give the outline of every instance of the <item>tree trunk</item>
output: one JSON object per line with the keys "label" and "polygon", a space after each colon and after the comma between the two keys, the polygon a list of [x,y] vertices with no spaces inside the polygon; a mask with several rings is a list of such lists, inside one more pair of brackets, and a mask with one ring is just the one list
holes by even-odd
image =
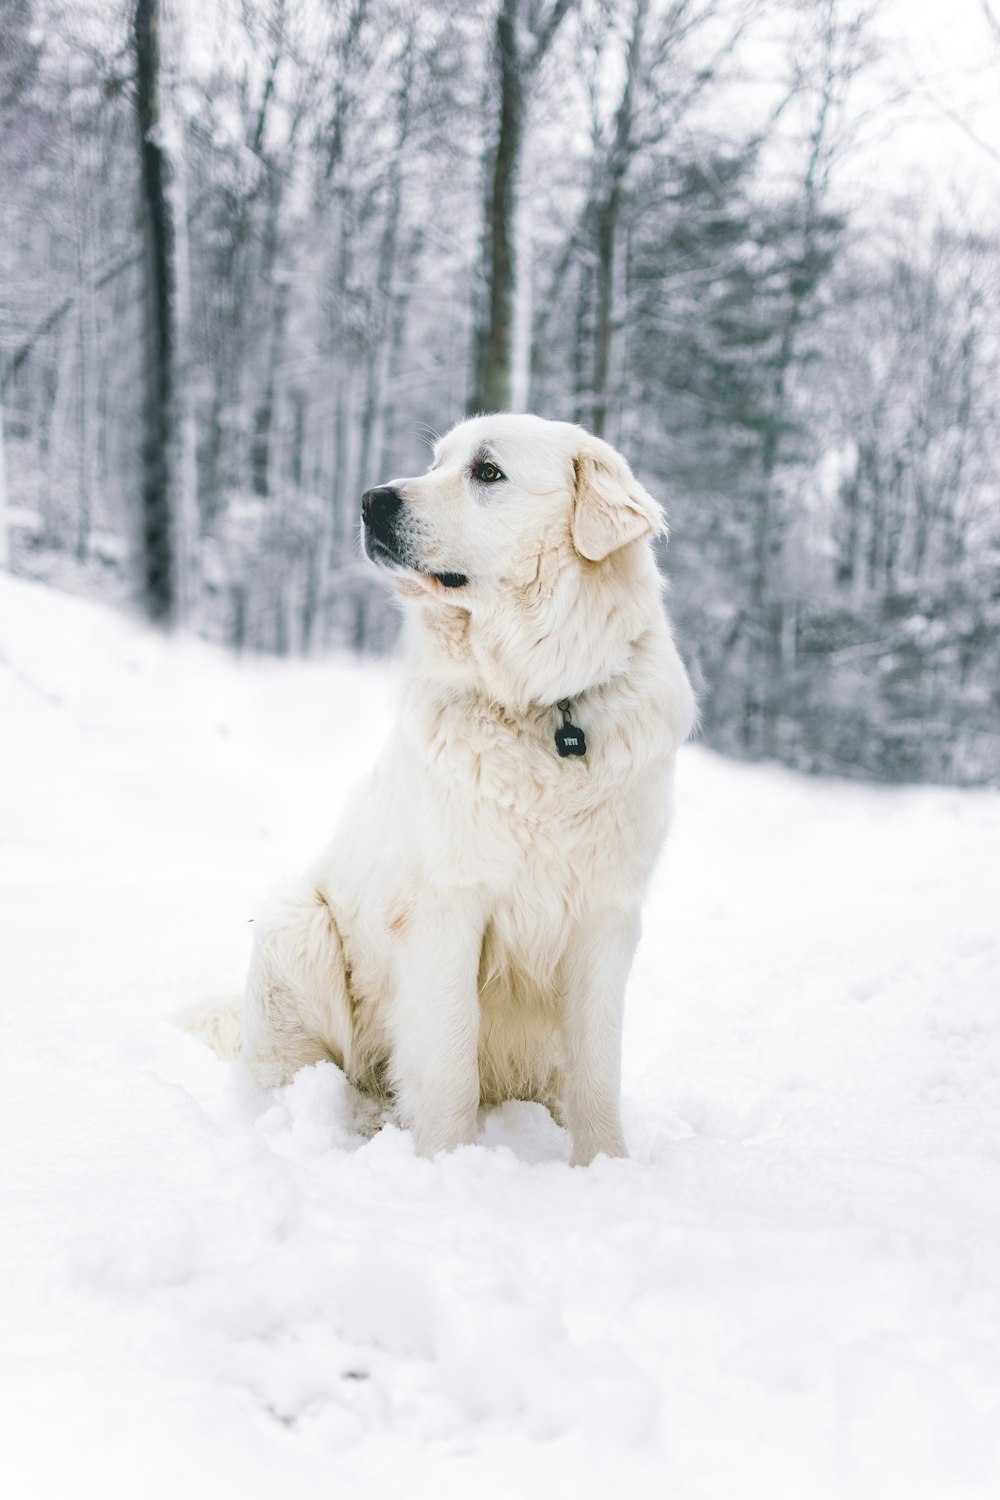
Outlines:
{"label": "tree trunk", "polygon": [[857,468],[855,473],[841,481],[839,496],[844,521],[835,574],[837,585],[849,593],[853,591],[857,572],[857,559],[859,540],[860,483]]}
{"label": "tree trunk", "polygon": [[[175,540],[176,568],[176,610],[182,620],[188,615],[193,602],[195,587],[196,540],[199,528],[198,514],[197,424],[194,406],[194,374],[190,339],[191,319],[190,255],[187,200],[187,161],[181,136],[182,120],[176,119],[177,139],[168,183],[170,194],[169,200],[175,239],[174,250],[175,297],[174,302],[174,437],[172,510]],[[180,66],[179,48],[175,56],[175,68]]]}
{"label": "tree trunk", "polygon": [[142,562],[145,609],[153,620],[171,621],[176,609],[177,569],[173,506],[177,476],[173,471],[176,453],[175,432],[176,283],[175,234],[168,189],[169,165],[162,138],[160,46],[161,38],[161,0],[135,0],[134,37],[136,60],[136,91],[141,159],[142,223],[145,254],[145,378],[142,456]]}
{"label": "tree trunk", "polygon": [[514,316],[511,361],[510,403],[512,410],[522,412],[529,411],[529,394],[531,382],[533,303],[533,244],[529,227],[522,215],[519,228],[517,251],[518,273],[514,296]]}
{"label": "tree trunk", "polygon": [[781,572],[787,520],[777,481],[782,458],[782,435],[787,423],[790,374],[799,355],[799,331],[805,315],[805,303],[810,289],[814,290],[817,278],[808,279],[808,269],[815,263],[820,195],[826,172],[820,169],[826,145],[834,80],[833,43],[836,0],[826,0],[826,65],[802,193],[801,274],[790,281],[789,305],[775,362],[771,397],[761,450],[761,469],[755,514],[750,599],[758,653],[755,671],[759,676],[758,723],[750,717],[744,725],[744,747],[772,757],[778,750],[783,664],[784,599]]}
{"label": "tree trunk", "polygon": [[392,353],[395,346],[394,331],[395,315],[393,294],[402,204],[403,175],[402,171],[410,118],[410,96],[413,66],[413,40],[411,35],[406,49],[398,100],[398,129],[396,147],[388,171],[386,212],[380,241],[375,293],[377,302],[373,336],[367,352],[366,382],[361,425],[358,482],[359,494],[372,483],[381,483],[381,475],[373,471],[373,459],[381,454],[384,430],[385,398]]}
{"label": "tree trunk", "polygon": [[592,385],[586,366],[585,351],[589,348],[588,331],[591,302],[593,276],[591,266],[586,258],[581,258],[574,318],[574,333],[572,351],[573,395],[573,420],[581,424],[593,415],[592,406],[593,402]]}
{"label": "tree trunk", "polygon": [[0,370],[0,570],[6,571],[10,566],[10,552],[8,518],[8,499],[7,495],[4,434],[4,405],[3,374]]}
{"label": "tree trunk", "polygon": [[515,279],[514,219],[516,208],[516,181],[524,128],[524,97],[517,41],[518,0],[502,0],[496,23],[496,43],[500,66],[500,119],[493,164],[486,230],[488,281],[488,322],[479,353],[479,364],[470,409],[474,411],[506,410],[510,404],[511,364]]}
{"label": "tree trunk", "polygon": [[77,511],[74,546],[76,558],[84,562],[88,553],[94,498],[97,491],[97,324],[93,273],[90,263],[89,225],[84,222],[85,214],[81,200],[78,159],[79,141],[70,92],[68,96],[70,176],[77,272],[77,338],[78,348],[77,371]]}
{"label": "tree trunk", "polygon": [[615,117],[615,133],[607,169],[607,190],[596,214],[597,294],[591,427],[596,436],[605,436],[608,404],[608,389],[614,327],[614,304],[617,234],[625,179],[634,149],[632,136],[636,80],[640,72],[643,31],[649,0],[636,0],[626,63],[626,75],[621,98]]}
{"label": "tree trunk", "polygon": [[[332,427],[333,445],[330,540],[331,544],[330,562],[335,569],[341,566],[350,551],[351,529],[348,513],[349,437],[348,432],[352,406],[350,385],[342,371],[335,378]],[[356,506],[360,513],[360,496]]]}
{"label": "tree trunk", "polygon": [[278,277],[274,286],[263,390],[254,412],[251,446],[251,480],[253,492],[260,497],[268,497],[273,490],[274,446],[274,419],[277,384],[277,373],[284,355],[285,332],[290,286],[289,277]]}
{"label": "tree trunk", "polygon": [[516,255],[515,246],[518,173],[524,134],[527,91],[573,0],[554,0],[545,14],[536,3],[529,6],[534,45],[528,54],[520,52],[518,40],[520,0],[501,0],[497,16],[495,37],[500,71],[500,108],[495,147],[490,158],[490,184],[485,206],[484,245],[484,269],[487,285],[488,320],[485,330],[476,327],[476,370],[468,411],[508,411],[511,401],[516,285]]}
{"label": "tree trunk", "polygon": [[607,200],[599,210],[597,224],[597,265],[596,272],[597,290],[592,401],[591,410],[591,430],[599,437],[605,437],[608,397],[608,378],[610,366],[613,325],[615,241],[620,198],[620,183],[615,183]]}
{"label": "tree trunk", "polygon": [[284,355],[285,332],[291,283],[291,276],[278,266],[282,247],[280,241],[280,220],[283,196],[283,175],[277,163],[267,162],[267,211],[263,234],[261,275],[266,294],[266,332],[260,394],[254,410],[250,455],[252,492],[262,497],[269,496],[272,488],[273,434],[278,369]]}
{"label": "tree trunk", "polygon": [[[396,433],[396,405],[391,393],[396,370],[397,351],[403,347],[409,299],[407,295],[401,293],[396,295],[389,341],[389,360],[386,373],[386,384],[380,425],[377,431],[377,442],[373,441],[372,450],[373,473],[381,480],[390,469],[389,459],[394,445]],[[459,368],[459,361],[455,360],[451,368]]]}

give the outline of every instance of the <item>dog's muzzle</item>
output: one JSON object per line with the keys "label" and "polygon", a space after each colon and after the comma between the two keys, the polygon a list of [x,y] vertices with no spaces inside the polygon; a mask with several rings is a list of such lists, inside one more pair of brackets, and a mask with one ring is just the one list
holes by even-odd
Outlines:
{"label": "dog's muzzle", "polygon": [[[362,497],[362,516],[364,528],[364,542],[366,554],[375,564],[395,565],[421,572],[426,571],[411,553],[405,537],[399,537],[397,526],[403,507],[403,501],[398,491],[390,484],[367,490]],[[446,588],[453,589],[465,587],[468,581],[466,574],[447,571],[429,573]]]}

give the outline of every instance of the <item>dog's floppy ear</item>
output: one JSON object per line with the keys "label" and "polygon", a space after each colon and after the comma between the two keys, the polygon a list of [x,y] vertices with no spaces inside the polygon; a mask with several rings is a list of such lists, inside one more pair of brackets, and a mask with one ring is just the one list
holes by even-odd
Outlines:
{"label": "dog's floppy ear", "polygon": [[661,508],[634,476],[627,463],[615,449],[600,439],[590,437],[574,458],[575,490],[572,530],[573,543],[578,553],[588,561],[599,562],[627,544],[667,530]]}

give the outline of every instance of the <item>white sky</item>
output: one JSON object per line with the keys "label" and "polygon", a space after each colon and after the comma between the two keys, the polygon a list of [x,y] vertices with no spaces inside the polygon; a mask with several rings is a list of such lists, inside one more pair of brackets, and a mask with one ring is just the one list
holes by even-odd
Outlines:
{"label": "white sky", "polygon": [[[876,70],[883,99],[897,87],[908,87],[911,95],[890,110],[891,129],[880,128],[859,152],[855,169],[863,180],[901,191],[920,189],[947,205],[968,201],[971,213],[996,220],[1000,212],[1000,50],[992,39],[980,0],[887,0],[878,26],[885,53]],[[949,110],[997,153],[993,157],[947,116]],[[995,13],[1000,17],[1000,0],[993,0]]]}

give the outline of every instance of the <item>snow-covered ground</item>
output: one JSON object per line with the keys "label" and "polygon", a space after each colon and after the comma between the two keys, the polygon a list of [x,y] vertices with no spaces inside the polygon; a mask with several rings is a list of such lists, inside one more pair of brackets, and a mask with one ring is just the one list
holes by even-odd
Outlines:
{"label": "snow-covered ground", "polygon": [[236,662],[198,642],[168,642],[101,608],[6,578],[0,586],[0,904],[2,1191],[0,1206],[0,1491],[15,1500],[211,1497],[569,1497],[953,1497],[1000,1494],[1000,795],[978,792],[870,789],[728,764],[696,747],[683,755],[675,832],[653,892],[627,1010],[624,1098],[632,1160],[570,1170],[566,1137],[537,1106],[509,1105],[484,1121],[481,1145],[425,1162],[398,1130],[358,1136],[344,1080],[330,1064],[306,1070],[282,1093],[259,1095],[169,1019],[193,999],[240,987],[256,900],[323,845],[348,786],[379,746],[391,713],[392,673],[349,663]]}

